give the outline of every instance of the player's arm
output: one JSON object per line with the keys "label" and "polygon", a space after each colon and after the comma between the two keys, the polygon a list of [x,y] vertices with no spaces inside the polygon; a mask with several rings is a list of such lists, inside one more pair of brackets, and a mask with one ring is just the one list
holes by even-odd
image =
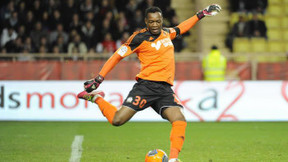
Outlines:
{"label": "player's arm", "polygon": [[90,92],[98,88],[100,84],[104,81],[105,76],[119,63],[124,57],[128,56],[136,51],[141,42],[135,36],[138,34],[133,34],[127,41],[127,42],[120,47],[107,61],[102,68],[97,76],[93,79],[89,80],[84,83],[84,87],[85,91]]}
{"label": "player's arm", "polygon": [[179,24],[179,25],[173,28],[170,28],[170,37],[173,39],[177,36],[185,33],[191,29],[197,22],[206,16],[214,16],[218,14],[221,10],[221,8],[220,6],[216,4],[211,4],[213,5],[210,5],[204,9],[196,13],[195,15]]}

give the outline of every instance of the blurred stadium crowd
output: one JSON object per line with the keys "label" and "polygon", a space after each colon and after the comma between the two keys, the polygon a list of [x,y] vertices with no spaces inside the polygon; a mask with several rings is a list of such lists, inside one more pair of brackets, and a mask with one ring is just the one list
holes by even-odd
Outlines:
{"label": "blurred stadium crowd", "polygon": [[[165,18],[164,22],[164,26],[173,26],[178,25],[177,16],[175,10],[170,6],[171,0],[82,0],[12,0],[1,2],[0,17],[1,44],[0,45],[1,53],[82,53],[113,53],[120,45],[126,41],[133,32],[141,28],[145,27],[144,18],[144,13],[146,8],[153,5],[158,6],[162,9]],[[183,47],[183,41],[181,37],[174,41],[176,51],[180,51]]]}
{"label": "blurred stadium crowd", "polygon": [[268,53],[284,53],[288,51],[288,45],[287,47],[288,37],[288,0],[255,0],[251,1],[247,0],[230,0],[230,6],[231,10],[230,19],[229,25],[231,30],[227,35],[225,43],[228,48],[233,52]]}
{"label": "blurred stadium crowd", "polygon": [[258,17],[262,18],[266,11],[267,6],[269,1],[265,0],[252,0],[254,1],[248,0],[228,0],[230,1],[231,11],[232,12],[236,13],[236,19],[239,19],[235,22],[231,22],[234,24],[231,24],[231,29],[227,36],[226,43],[227,47],[232,51],[233,51],[233,41],[235,37],[245,37],[249,38],[256,37],[262,37],[267,39],[267,29],[265,21],[264,21]]}

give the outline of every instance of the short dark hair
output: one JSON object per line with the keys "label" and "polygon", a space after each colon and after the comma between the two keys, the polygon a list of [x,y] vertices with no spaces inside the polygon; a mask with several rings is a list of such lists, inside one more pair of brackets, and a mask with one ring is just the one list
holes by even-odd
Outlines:
{"label": "short dark hair", "polygon": [[219,48],[215,45],[214,45],[210,48],[213,50],[217,50]]}
{"label": "short dark hair", "polygon": [[153,13],[160,12],[162,16],[162,10],[158,7],[152,6],[154,7],[147,8],[145,11],[145,18],[147,18],[148,14],[149,13]]}

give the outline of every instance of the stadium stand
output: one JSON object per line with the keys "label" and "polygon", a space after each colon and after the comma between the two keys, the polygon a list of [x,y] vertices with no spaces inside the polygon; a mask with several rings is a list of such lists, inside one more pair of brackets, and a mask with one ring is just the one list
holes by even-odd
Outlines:
{"label": "stadium stand", "polygon": [[[238,20],[237,17],[241,16],[240,15],[245,17],[245,20],[249,21],[253,18],[252,13],[257,14],[260,20],[262,20],[265,22],[267,29],[267,47],[264,47],[264,41],[260,39],[250,39],[249,41],[252,45],[251,51],[250,52],[278,52],[282,53],[287,52],[285,45],[287,42],[286,34],[288,29],[288,20],[285,15],[287,11],[287,1],[285,0],[269,0],[268,3],[266,11],[264,14],[260,13],[261,12],[256,13],[254,13],[258,11],[255,9],[250,11],[240,12],[232,12],[231,15],[229,23],[230,24],[231,32],[233,32],[232,28],[234,23],[235,25]],[[239,51],[239,48],[236,42],[232,44],[237,46],[230,47],[228,42],[227,45],[229,47],[235,52]],[[228,40],[232,40],[230,39],[228,34],[227,39]],[[263,47],[259,48],[257,48],[261,46]],[[249,50],[248,51],[245,52],[249,52]],[[284,13],[282,12],[285,11]],[[230,36],[231,38],[231,33]],[[232,49],[235,48],[234,50]]]}
{"label": "stadium stand", "polygon": [[[85,44],[88,51],[96,51],[103,52],[106,46],[112,43],[104,43],[104,38],[110,36],[113,44],[122,39],[125,32],[131,33],[145,26],[143,17],[145,8],[154,5],[158,6],[162,9],[165,16],[165,26],[171,26],[173,17],[177,16],[175,10],[170,6],[171,0],[159,0],[157,1],[151,0],[68,0],[63,1],[57,0],[13,0],[5,2],[0,8],[0,20],[1,26],[0,28],[2,40],[0,45],[1,53],[19,53],[21,52],[38,53],[42,48],[42,52],[55,53],[53,49],[58,48],[60,53],[67,53],[69,43],[73,42],[75,36],[80,35],[81,39]],[[40,40],[44,37],[48,40],[47,45],[40,47]],[[25,45],[27,38],[31,39],[33,47],[29,48]],[[104,49],[102,50],[96,50],[96,46],[104,45]],[[19,45],[20,46],[17,51],[9,49]],[[177,46],[179,51],[183,50],[183,46]],[[12,41],[19,37],[21,38],[18,42]],[[113,53],[116,47],[111,49]],[[59,38],[61,36],[64,42]],[[9,48],[6,44],[9,42]],[[76,48],[74,52],[77,52]]]}
{"label": "stadium stand", "polygon": [[[0,65],[1,71],[0,76],[1,80],[10,79],[20,79],[49,80],[58,79],[71,80],[86,79],[101,66],[106,59],[135,31],[145,26],[143,18],[145,8],[152,5],[158,6],[163,10],[165,26],[175,26],[209,4],[216,3],[220,4],[223,9],[220,15],[212,19],[206,19],[195,26],[186,37],[176,38],[173,42],[175,46],[177,66],[177,80],[201,80],[202,76],[200,60],[212,44],[216,43],[228,59],[228,68],[234,70],[240,67],[245,67],[239,74],[241,80],[254,80],[260,78],[261,80],[270,79],[288,78],[287,73],[287,58],[286,54],[288,50],[288,0],[199,0],[64,0],[12,0],[0,2],[0,31],[1,37],[0,50]],[[225,46],[225,38],[229,31],[233,34],[232,30],[240,15],[244,17],[245,22],[252,20],[255,13],[260,20],[265,22],[268,32],[261,38],[247,35],[239,36],[232,35],[230,46],[234,49],[230,52]],[[133,79],[139,68],[134,56],[130,56],[123,64],[119,64],[119,68],[106,79]],[[92,68],[87,75],[75,69]],[[129,69],[129,74],[118,75],[118,71]],[[16,74],[10,71],[16,68],[20,70]],[[41,74],[35,69],[43,69]],[[271,70],[267,73],[268,68],[282,70]],[[270,71],[276,74],[270,76]],[[71,69],[75,70],[72,74]],[[29,74],[25,75],[28,70]],[[246,64],[250,66],[242,66]]]}

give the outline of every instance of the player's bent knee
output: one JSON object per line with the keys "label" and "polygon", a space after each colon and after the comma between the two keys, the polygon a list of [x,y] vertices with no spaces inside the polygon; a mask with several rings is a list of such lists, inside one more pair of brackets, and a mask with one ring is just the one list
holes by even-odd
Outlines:
{"label": "player's bent knee", "polygon": [[114,120],[113,119],[112,124],[113,126],[117,126],[117,127],[122,125],[121,121],[117,120],[116,121]]}
{"label": "player's bent knee", "polygon": [[182,121],[186,122],[185,116],[183,114],[180,110],[179,108],[172,108],[169,110],[168,108],[164,113],[164,117],[170,121],[172,123],[175,121]]}
{"label": "player's bent knee", "polygon": [[113,126],[117,126],[117,127],[122,125],[126,122],[123,122],[119,117],[118,119],[117,117],[113,119],[112,124]]}

